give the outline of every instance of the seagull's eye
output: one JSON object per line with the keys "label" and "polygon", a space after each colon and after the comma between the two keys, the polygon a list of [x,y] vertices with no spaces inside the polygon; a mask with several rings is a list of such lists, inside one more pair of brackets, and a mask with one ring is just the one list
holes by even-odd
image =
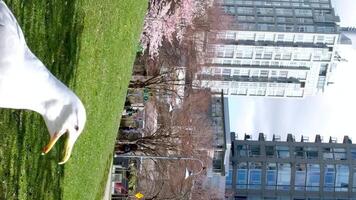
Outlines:
{"label": "seagull's eye", "polygon": [[79,129],[80,128],[76,125],[75,124],[74,128],[77,132]]}

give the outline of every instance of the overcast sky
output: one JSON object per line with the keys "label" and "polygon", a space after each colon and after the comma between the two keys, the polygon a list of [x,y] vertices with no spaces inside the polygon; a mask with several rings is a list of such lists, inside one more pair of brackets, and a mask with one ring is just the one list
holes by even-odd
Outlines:
{"label": "overcast sky", "polygon": [[[330,136],[338,136],[339,142],[343,135],[348,135],[356,141],[356,64],[356,46],[353,48],[349,47],[340,49],[342,56],[349,61],[346,63],[340,63],[335,74],[335,84],[328,87],[324,95],[315,97],[307,97],[303,99],[287,99],[269,98],[247,97],[231,97],[229,102],[230,110],[230,123],[231,131],[238,133],[239,137],[246,133],[252,134],[255,139],[259,132],[264,132],[270,140],[272,134],[277,134],[285,138],[286,133],[293,133],[299,141],[301,135],[308,135],[313,141],[315,134],[321,134],[326,140]],[[340,26],[356,26],[356,20],[351,16],[356,10],[356,0],[332,0],[337,13],[341,19]],[[355,45],[356,41],[355,35],[353,35]]]}

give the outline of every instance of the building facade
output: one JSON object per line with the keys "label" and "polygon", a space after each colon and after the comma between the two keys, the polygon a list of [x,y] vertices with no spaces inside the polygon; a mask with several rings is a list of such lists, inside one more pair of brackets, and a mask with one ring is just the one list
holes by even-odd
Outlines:
{"label": "building facade", "polygon": [[[342,143],[338,143],[332,138],[326,143],[322,141],[321,137],[317,135],[314,142],[310,142],[302,137],[301,141],[296,142],[291,134],[288,134],[287,141],[282,141],[278,138],[274,136],[272,141],[266,141],[264,135],[260,133],[258,140],[251,140],[251,136],[246,135],[242,140],[236,139],[233,142],[229,171],[226,177],[226,191],[225,195],[226,199],[245,200],[356,200],[356,146],[346,135]],[[232,138],[237,136],[232,132]]]}
{"label": "building facade", "polygon": [[206,47],[207,55],[211,55],[205,61],[203,69],[198,73],[196,80],[204,87],[208,87],[217,92],[223,90],[225,95],[256,96],[281,97],[301,97],[321,93],[332,79],[332,72],[336,65],[334,61],[335,50],[339,40],[339,29],[338,25],[339,19],[332,8],[330,0],[221,0],[218,5],[233,19],[233,24],[225,30],[219,32],[213,41],[208,41]]}
{"label": "building facade", "polygon": [[228,99],[222,92],[219,94],[212,95],[210,114],[211,119],[214,130],[213,145],[213,149],[214,149],[212,157],[213,159],[212,168],[208,169],[207,176],[207,180],[205,184],[209,185],[211,188],[215,188],[218,193],[217,197],[218,196],[224,197],[225,187],[225,177],[228,171],[228,169],[231,150],[230,124],[228,103]]}

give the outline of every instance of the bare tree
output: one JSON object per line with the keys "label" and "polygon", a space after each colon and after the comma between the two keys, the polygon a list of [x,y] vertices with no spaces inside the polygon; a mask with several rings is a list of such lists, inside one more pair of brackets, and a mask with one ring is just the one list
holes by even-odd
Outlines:
{"label": "bare tree", "polygon": [[191,170],[200,170],[199,168],[195,169],[194,162],[190,161],[168,162],[170,161],[154,161],[151,166],[155,166],[153,168],[149,168],[147,163],[145,164],[146,168],[141,171],[139,179],[141,180],[138,186],[138,190],[146,195],[146,199],[184,200],[189,199],[192,195],[193,188],[196,192],[201,189],[194,187],[197,179],[199,179],[205,175],[205,169],[201,173],[197,175],[189,177],[185,177],[185,171],[188,167]]}
{"label": "bare tree", "polygon": [[182,155],[191,155],[202,149],[210,149],[213,136],[213,132],[210,119],[207,113],[210,103],[210,94],[205,91],[201,91],[197,92],[193,92],[188,96],[185,99],[181,108],[169,111],[169,106],[166,106],[160,102],[157,102],[157,108],[159,115],[157,127],[136,130],[134,135],[131,131],[129,135],[120,134],[116,144],[116,149],[124,153],[127,151],[122,151],[124,145],[134,148],[135,154],[152,155],[166,155],[170,153]]}

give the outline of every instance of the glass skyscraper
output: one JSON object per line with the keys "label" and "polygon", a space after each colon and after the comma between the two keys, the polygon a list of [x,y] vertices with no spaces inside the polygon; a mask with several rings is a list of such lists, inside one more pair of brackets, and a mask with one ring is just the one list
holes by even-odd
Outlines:
{"label": "glass skyscraper", "polygon": [[339,29],[338,25],[339,19],[332,8],[330,0],[221,0],[216,6],[223,9],[225,13],[233,18],[233,23],[224,30],[220,30],[217,34],[217,39],[207,42],[206,52],[210,57],[204,60],[204,66],[195,79],[204,87],[208,87],[217,92],[223,90],[225,95],[254,96],[281,97],[301,97],[318,94],[323,91],[328,84],[332,82],[332,73],[336,65],[334,59],[339,37]]}
{"label": "glass skyscraper", "polygon": [[[324,143],[319,135],[316,136],[315,141],[310,142],[303,138],[297,142],[290,133],[286,141],[282,141],[277,137],[273,137],[272,141],[266,141],[264,136],[261,132],[258,140],[251,140],[250,135],[245,135],[244,139],[240,140],[236,139],[232,142],[232,152],[226,178],[226,190],[225,195],[226,199],[267,200],[352,200],[356,199],[356,146],[346,135],[342,143],[338,143],[332,138]],[[232,132],[232,138],[237,137]]]}

